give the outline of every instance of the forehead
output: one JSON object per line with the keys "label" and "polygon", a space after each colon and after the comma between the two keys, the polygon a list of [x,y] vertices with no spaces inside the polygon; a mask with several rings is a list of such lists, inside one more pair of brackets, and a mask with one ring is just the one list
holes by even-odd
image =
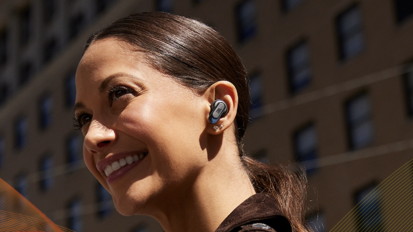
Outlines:
{"label": "forehead", "polygon": [[152,88],[160,88],[161,85],[167,85],[168,88],[176,88],[170,85],[177,85],[178,87],[188,89],[173,78],[154,69],[150,66],[143,52],[137,51],[137,49],[126,43],[112,38],[94,41],[85,52],[78,66],[76,74],[76,87],[78,95],[89,93],[92,91],[91,87],[98,85],[106,78],[117,73],[125,73],[131,76],[138,77],[147,86],[152,84]]}
{"label": "forehead", "polygon": [[85,52],[78,66],[78,71],[94,71],[102,69],[103,67],[112,68],[120,65],[122,67],[126,66],[131,63],[137,64],[144,60],[143,54],[140,52],[133,51],[127,43],[111,38],[106,38],[108,39],[99,40],[92,43]]}

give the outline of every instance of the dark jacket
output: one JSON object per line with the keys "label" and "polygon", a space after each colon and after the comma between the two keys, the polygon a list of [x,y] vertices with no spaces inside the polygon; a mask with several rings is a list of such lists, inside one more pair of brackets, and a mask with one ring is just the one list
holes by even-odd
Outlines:
{"label": "dark jacket", "polygon": [[267,194],[259,193],[250,197],[241,204],[233,211],[230,214],[221,224],[215,232],[288,232],[292,231],[289,221],[283,215],[279,209],[279,205],[273,196]]}

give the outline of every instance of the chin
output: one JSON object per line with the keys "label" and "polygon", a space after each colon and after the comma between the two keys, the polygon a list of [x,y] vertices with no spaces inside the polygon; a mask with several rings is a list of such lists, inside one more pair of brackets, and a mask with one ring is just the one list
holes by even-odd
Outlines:
{"label": "chin", "polygon": [[129,197],[126,197],[122,199],[113,199],[114,204],[116,209],[118,212],[119,213],[124,216],[129,216],[139,214],[139,210],[140,212],[142,208],[142,204],[140,204],[137,202],[131,199],[124,199]]}
{"label": "chin", "polygon": [[145,214],[145,210],[147,207],[148,200],[145,196],[145,193],[140,191],[132,191],[132,189],[128,189],[130,190],[125,193],[127,194],[116,194],[116,193],[112,196],[114,205],[117,211],[122,215],[127,216],[136,215],[140,215]]}

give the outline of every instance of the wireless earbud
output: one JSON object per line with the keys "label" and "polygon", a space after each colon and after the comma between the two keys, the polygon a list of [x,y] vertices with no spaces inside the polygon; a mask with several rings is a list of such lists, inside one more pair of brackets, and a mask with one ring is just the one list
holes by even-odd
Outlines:
{"label": "wireless earbud", "polygon": [[211,111],[210,111],[208,119],[210,123],[215,124],[219,119],[227,114],[228,110],[227,106],[225,102],[221,100],[215,100],[211,105]]}

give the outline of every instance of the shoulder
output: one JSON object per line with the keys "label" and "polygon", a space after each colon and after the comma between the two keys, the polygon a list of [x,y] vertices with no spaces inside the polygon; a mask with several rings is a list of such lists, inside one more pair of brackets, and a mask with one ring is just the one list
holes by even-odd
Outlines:
{"label": "shoulder", "polygon": [[278,202],[271,195],[259,193],[252,196],[246,200],[233,211],[231,213],[221,224],[215,232],[287,232],[292,231],[290,223],[286,217],[280,211]]}

